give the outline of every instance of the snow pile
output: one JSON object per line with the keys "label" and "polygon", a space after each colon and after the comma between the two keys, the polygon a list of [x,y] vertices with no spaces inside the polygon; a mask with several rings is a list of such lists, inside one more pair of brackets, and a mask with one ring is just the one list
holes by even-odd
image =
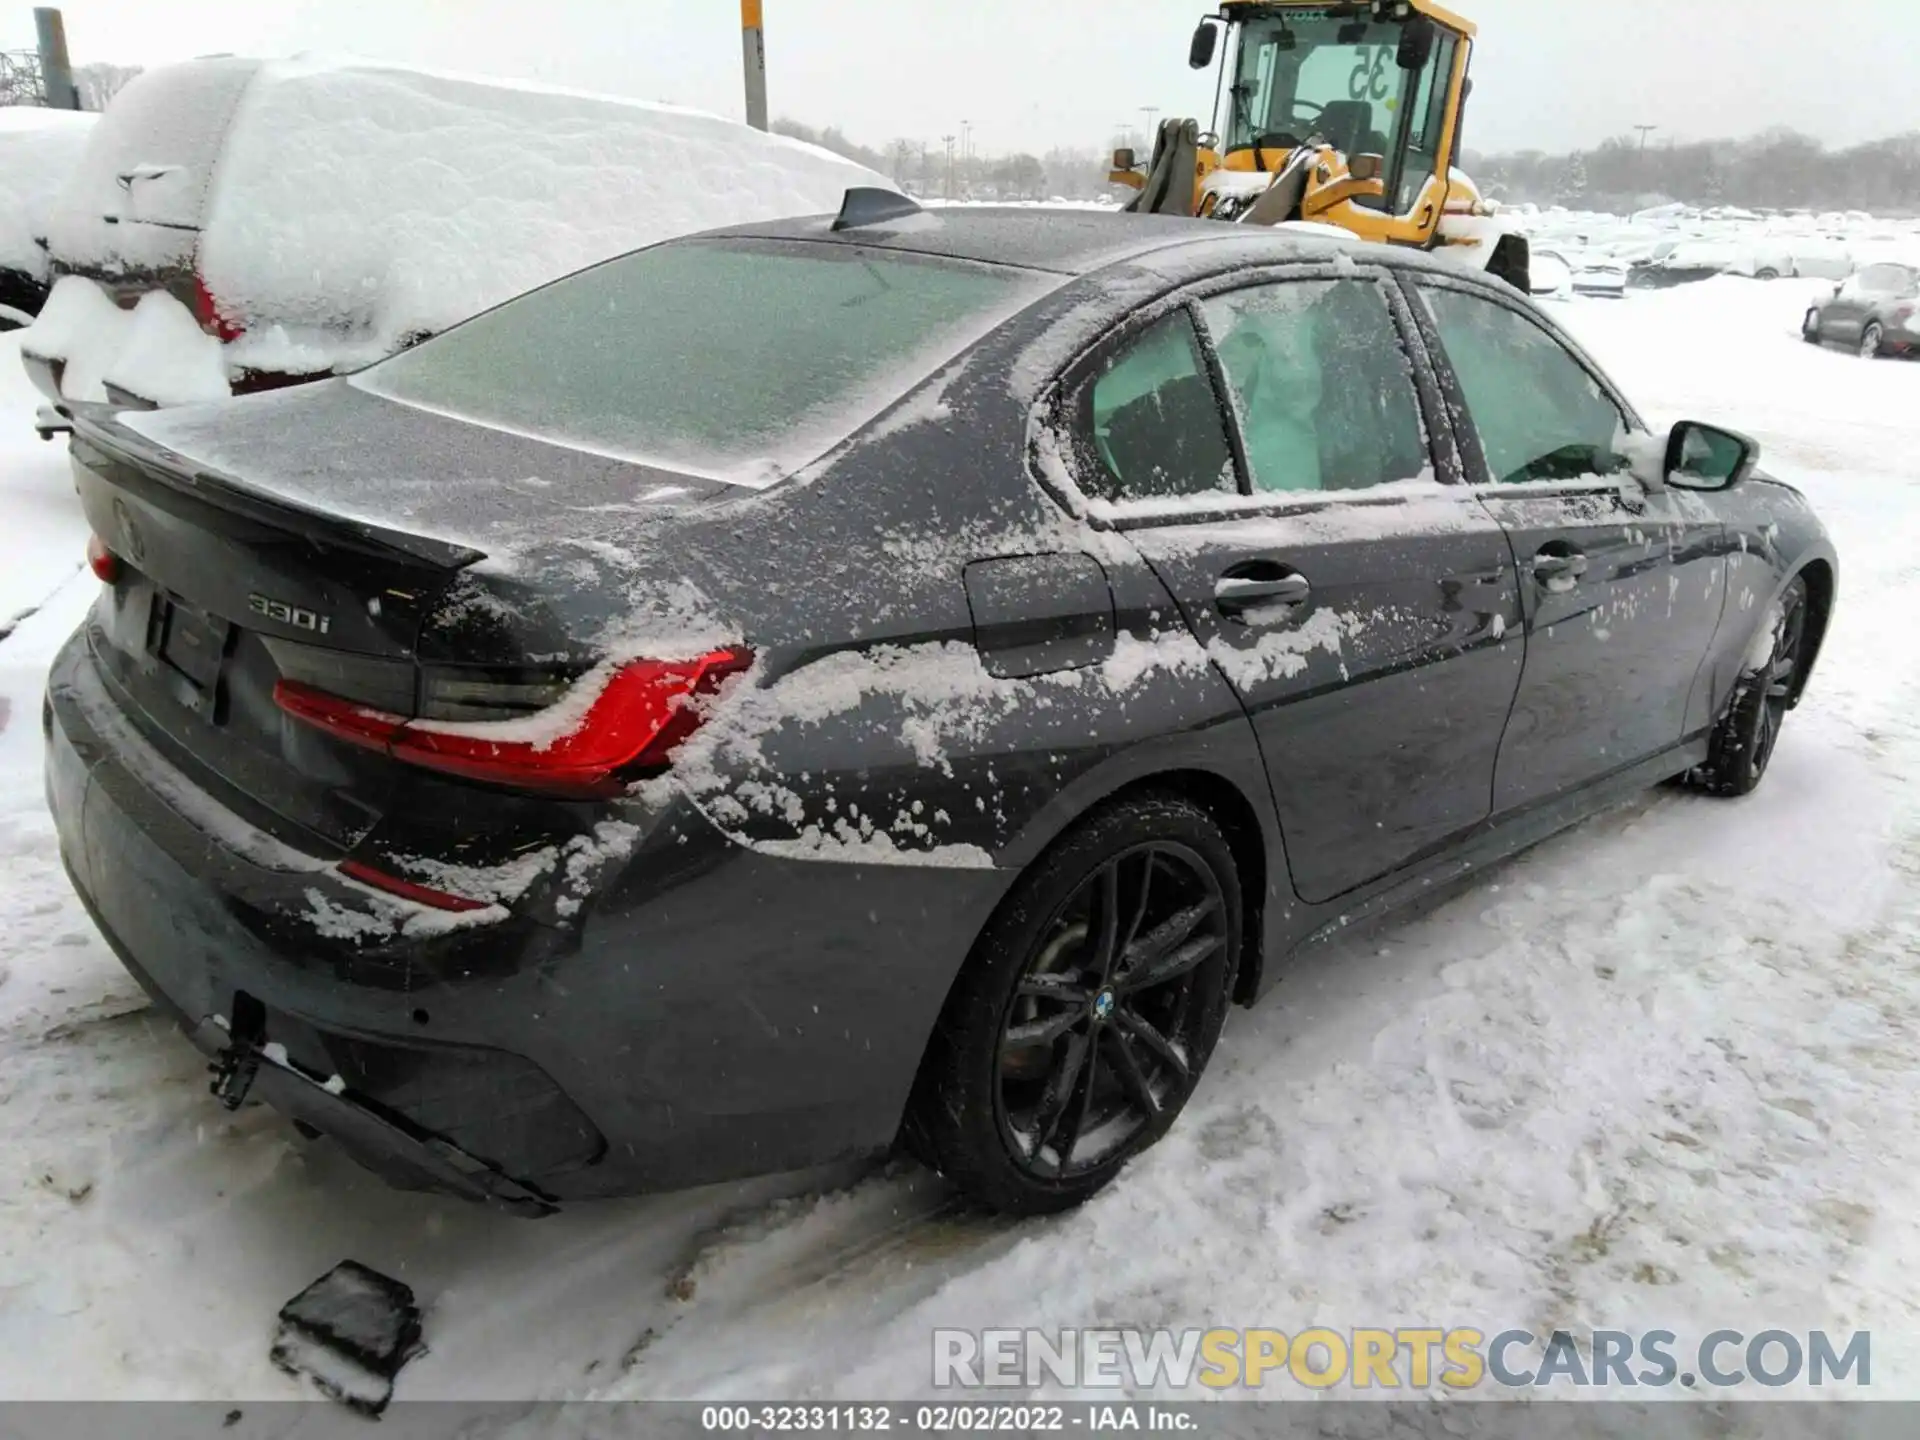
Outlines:
{"label": "snow pile", "polygon": [[888,184],[882,177],[828,152],[703,113],[660,105],[349,61],[298,59],[263,64],[240,103],[217,169],[200,256],[201,273],[226,319],[263,333],[236,348],[235,363],[244,363],[247,344],[263,349],[346,332],[369,359],[588,264],[667,238],[725,224],[836,210],[849,186]]}
{"label": "snow pile", "polygon": [[132,310],[122,310],[102,287],[83,276],[67,275],[56,281],[36,321],[21,334],[22,350],[41,359],[66,363],[60,386],[65,397],[85,401],[107,401],[107,384],[163,406],[226,398],[230,391],[220,340],[203,332],[191,312],[168,292],[158,289],[145,294]]}
{"label": "snow pile", "polygon": [[39,244],[55,200],[83,152],[97,116],[87,113],[23,107],[0,107],[0,268],[17,270],[43,281],[47,278],[46,255]]}
{"label": "snow pile", "polygon": [[205,333],[191,312],[169,293],[156,290],[144,295],[134,308],[121,345],[104,377],[105,382],[161,405],[176,405],[225,398],[230,392],[219,338]]}

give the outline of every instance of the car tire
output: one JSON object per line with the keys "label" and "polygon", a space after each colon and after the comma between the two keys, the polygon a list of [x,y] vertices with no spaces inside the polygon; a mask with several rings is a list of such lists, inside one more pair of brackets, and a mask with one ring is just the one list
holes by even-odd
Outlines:
{"label": "car tire", "polygon": [[1780,272],[1772,267],[1762,267],[1755,272],[1755,279],[1761,281],[1777,281],[1780,277]]}
{"label": "car tire", "polygon": [[1872,359],[1877,358],[1883,353],[1884,339],[1884,328],[1877,322],[1870,322],[1863,330],[1860,338],[1859,353],[1863,358]]}
{"label": "car tire", "polygon": [[1708,761],[1687,775],[1690,786],[1716,796],[1732,798],[1751,794],[1761,784],[1769,767],[1786,713],[1796,701],[1806,643],[1810,593],[1804,577],[1796,577],[1781,595],[1769,654],[1759,667],[1741,674],[1726,712],[1711,738]]}
{"label": "car tire", "polygon": [[1147,793],[1116,802],[1084,820],[1028,868],[988,924],[949,996],[919,1073],[905,1131],[910,1147],[972,1200],[1003,1213],[1034,1215],[1062,1211],[1087,1200],[1165,1133],[1191,1095],[1217,1041],[1231,999],[1242,946],[1242,897],[1232,850],[1218,822],[1199,804],[1175,794]]}
{"label": "car tire", "polygon": [[1803,320],[1802,334],[1805,341],[1810,344],[1818,345],[1822,343],[1820,316],[1818,310],[1809,310]]}

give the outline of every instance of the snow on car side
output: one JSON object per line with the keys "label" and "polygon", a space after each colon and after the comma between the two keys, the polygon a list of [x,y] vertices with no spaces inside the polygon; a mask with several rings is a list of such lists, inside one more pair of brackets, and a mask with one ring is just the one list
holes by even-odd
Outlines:
{"label": "snow on car side", "polygon": [[220,58],[173,66],[141,77],[118,96],[60,202],[48,237],[58,281],[47,321],[24,338],[22,359],[48,398],[180,403],[302,381],[359,368],[526,290],[618,253],[707,226],[835,209],[847,187],[888,182],[829,152],[704,113],[644,102],[348,60]]}

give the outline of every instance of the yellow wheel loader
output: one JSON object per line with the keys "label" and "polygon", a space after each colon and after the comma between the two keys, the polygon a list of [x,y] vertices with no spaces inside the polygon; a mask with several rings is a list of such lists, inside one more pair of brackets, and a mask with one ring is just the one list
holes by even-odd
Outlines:
{"label": "yellow wheel loader", "polygon": [[1475,25],[1427,0],[1358,0],[1334,4],[1286,0],[1224,0],[1219,11],[1203,18],[1190,46],[1189,63],[1196,71],[1219,65],[1213,132],[1202,132],[1195,120],[1168,120],[1160,126],[1150,163],[1142,171],[1132,150],[1116,150],[1110,180],[1137,189],[1128,210],[1215,218],[1245,224],[1316,223],[1333,225],[1369,240],[1443,251],[1529,290],[1530,254],[1526,238],[1501,221],[1457,162]]}

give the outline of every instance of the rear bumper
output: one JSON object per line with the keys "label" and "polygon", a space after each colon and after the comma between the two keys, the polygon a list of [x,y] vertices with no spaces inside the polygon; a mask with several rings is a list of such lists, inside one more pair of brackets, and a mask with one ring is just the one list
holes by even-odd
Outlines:
{"label": "rear bumper", "polygon": [[328,858],[298,855],[195,792],[113,704],[81,631],[59,655],[50,677],[47,791],[75,889],[128,969],[206,1054],[229,1051],[243,1028],[259,1063],[250,1095],[332,1136],[365,1165],[402,1187],[442,1190],[533,1213],[561,1200],[676,1188],[876,1152],[891,1144],[926,1040],[960,962],[1010,878],[1004,871],[827,864],[769,856],[733,844],[685,806],[651,816],[620,802],[642,837],[566,928],[493,911],[493,922],[448,929],[443,913],[420,910],[429,933],[394,933],[395,905],[336,874]]}

